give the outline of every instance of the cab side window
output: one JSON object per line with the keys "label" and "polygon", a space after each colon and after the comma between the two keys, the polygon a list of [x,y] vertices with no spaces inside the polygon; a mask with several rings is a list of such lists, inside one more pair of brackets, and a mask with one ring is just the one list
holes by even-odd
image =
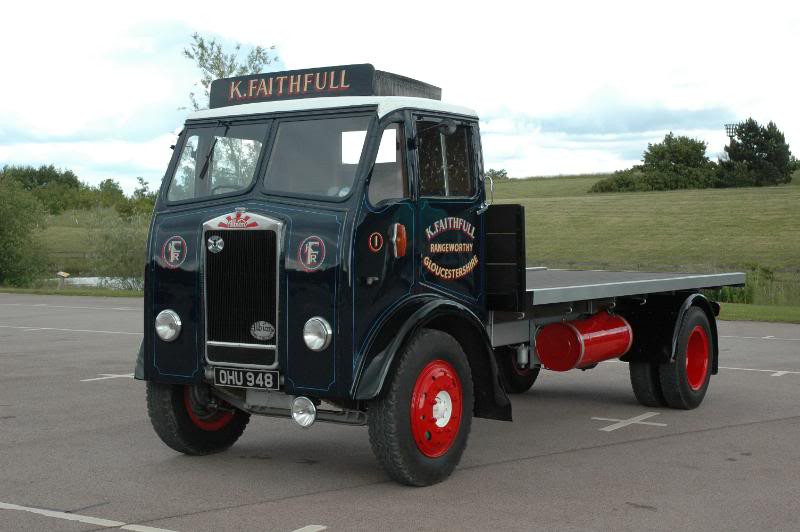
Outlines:
{"label": "cab side window", "polygon": [[410,195],[404,155],[404,137],[402,124],[391,124],[383,131],[375,163],[372,170],[368,193],[369,201],[373,206],[388,200],[408,198]]}
{"label": "cab side window", "polygon": [[472,197],[475,192],[475,183],[472,158],[470,127],[465,125],[458,125],[454,133],[447,135],[438,127],[439,122],[421,120],[416,122],[420,181],[419,188],[421,196],[456,197]]}

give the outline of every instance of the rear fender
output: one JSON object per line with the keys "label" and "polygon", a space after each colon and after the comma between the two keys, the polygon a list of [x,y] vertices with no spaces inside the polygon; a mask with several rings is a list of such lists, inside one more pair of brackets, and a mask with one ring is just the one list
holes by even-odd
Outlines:
{"label": "rear fender", "polygon": [[473,377],[475,401],[474,412],[475,417],[511,421],[511,404],[500,384],[498,370],[488,336],[480,320],[466,307],[454,301],[438,298],[425,297],[411,301],[399,309],[383,323],[367,350],[354,383],[352,393],[354,399],[366,401],[379,396],[385,385],[397,354],[411,337],[421,328],[432,328],[448,333],[459,343],[467,356]]}
{"label": "rear fender", "polygon": [[718,373],[718,357],[719,353],[717,325],[715,316],[719,313],[719,304],[710,301],[700,293],[688,294],[684,292],[676,295],[651,295],[643,305],[635,300],[620,301],[616,311],[628,320],[634,330],[634,341],[629,352],[620,359],[627,362],[637,361],[659,363],[673,363],[676,356],[679,330],[686,312],[694,305],[705,312],[711,328],[713,349],[712,364],[712,374]]}
{"label": "rear fender", "polygon": [[672,337],[670,362],[674,362],[677,354],[677,346],[680,326],[686,313],[692,307],[697,307],[703,310],[707,317],[711,328],[713,353],[712,362],[712,374],[718,374],[718,364],[719,354],[718,335],[716,317],[719,313],[720,308],[719,304],[710,300],[700,293],[693,293],[687,297],[681,306],[678,313],[678,319],[676,320]]}

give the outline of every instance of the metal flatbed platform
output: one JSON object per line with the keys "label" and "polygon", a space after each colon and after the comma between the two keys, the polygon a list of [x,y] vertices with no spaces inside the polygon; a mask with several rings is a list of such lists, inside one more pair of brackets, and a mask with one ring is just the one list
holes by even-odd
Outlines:
{"label": "metal flatbed platform", "polygon": [[634,271],[573,270],[537,268],[527,268],[526,273],[526,286],[532,305],[540,305],[655,293],[727,286],[740,286],[745,284],[745,273],[732,273],[700,274],[674,273],[653,273]]}

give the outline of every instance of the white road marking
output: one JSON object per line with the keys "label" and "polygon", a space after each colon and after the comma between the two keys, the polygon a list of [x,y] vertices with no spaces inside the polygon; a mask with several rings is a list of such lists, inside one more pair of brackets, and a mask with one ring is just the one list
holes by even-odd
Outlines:
{"label": "white road marking", "polygon": [[0,303],[0,306],[12,306],[23,307],[42,308],[40,307],[51,308],[76,309],[97,310],[133,311],[142,311],[142,309],[130,307],[104,307],[82,306],[50,305],[52,304],[34,304],[12,303]]}
{"label": "white road marking", "polygon": [[646,422],[642,420],[646,420],[660,414],[657,412],[646,412],[646,413],[627,419],[621,419],[598,417],[592,417],[591,420],[608,421],[616,422],[614,424],[598,429],[601,431],[610,432],[630,425],[637,424],[666,427],[668,424],[652,422]]}
{"label": "white road marking", "polygon": [[767,369],[742,368],[730,367],[726,367],[720,366],[720,369],[732,370],[745,371],[750,371],[771,373],[771,376],[777,377],[789,374],[799,374],[800,376],[800,371],[777,370]]}
{"label": "white road marking", "polygon": [[26,331],[48,331],[71,332],[106,334],[135,335],[141,335],[141,332],[129,332],[117,331],[97,330],[75,329],[43,327],[23,326],[18,326],[0,325],[0,328],[15,329]]}
{"label": "white road marking", "polygon": [[136,532],[175,532],[170,530],[166,529],[152,527],[141,525],[132,524],[128,524],[120,527],[120,529],[125,530]]}
{"label": "white road marking", "polygon": [[0,502],[0,509],[21,511],[53,518],[84,523],[87,524],[110,528],[114,528],[138,532],[175,532],[167,529],[149,527],[141,525],[129,524],[122,522],[111,520],[58,511],[23,506],[7,503]]}
{"label": "white road marking", "polygon": [[91,378],[87,379],[83,379],[79,382],[87,382],[103,380],[119,378],[133,378],[135,374],[132,373],[128,374],[98,374],[100,377]]}
{"label": "white road marking", "polygon": [[291,532],[321,532],[328,529],[326,528],[328,527],[321,525],[310,525],[297,529]]}
{"label": "white road marking", "polygon": [[[800,374],[800,371],[782,370],[766,369],[744,368],[732,367],[728,367],[720,366],[719,369],[731,370],[744,371],[750,371],[771,373],[771,376],[781,376],[789,374]],[[623,364],[628,364],[628,362],[623,361],[614,359],[607,362],[611,362]]]}
{"label": "white road marking", "polygon": [[767,336],[741,336],[723,335],[718,336],[721,338],[745,339],[768,340],[796,341],[800,341],[800,338],[788,338],[776,337],[771,335]]}

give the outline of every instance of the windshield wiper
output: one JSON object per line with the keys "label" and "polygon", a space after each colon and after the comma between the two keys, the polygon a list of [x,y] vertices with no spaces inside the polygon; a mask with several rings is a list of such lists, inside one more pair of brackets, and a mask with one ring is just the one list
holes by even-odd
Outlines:
{"label": "windshield wiper", "polygon": [[[198,180],[203,180],[207,172],[210,162],[212,156],[217,142],[220,137],[215,135],[215,136],[209,148],[208,154],[205,159],[199,175],[198,176]],[[217,127],[224,125],[225,129],[221,137],[226,137],[229,129],[230,129],[230,123],[218,121]]]}

